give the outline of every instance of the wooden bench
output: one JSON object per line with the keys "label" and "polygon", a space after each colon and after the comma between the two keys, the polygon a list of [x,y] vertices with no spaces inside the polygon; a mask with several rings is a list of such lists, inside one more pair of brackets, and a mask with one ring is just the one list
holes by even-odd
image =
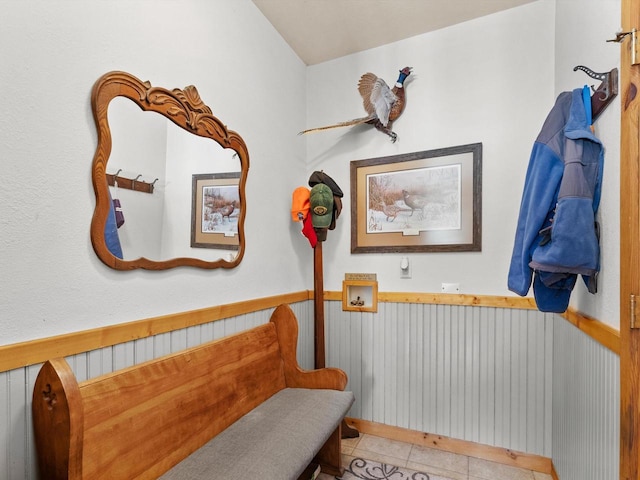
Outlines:
{"label": "wooden bench", "polygon": [[140,479],[161,478],[254,479],[297,479],[311,462],[318,462],[326,474],[341,476],[341,422],[354,400],[352,392],[343,392],[348,379],[342,370],[329,368],[307,371],[300,369],[296,359],[298,327],[294,313],[287,305],[275,308],[269,323],[211,342],[79,383],[65,360],[60,358],[50,360],[42,366],[34,387],[32,410],[40,474],[42,479]]}

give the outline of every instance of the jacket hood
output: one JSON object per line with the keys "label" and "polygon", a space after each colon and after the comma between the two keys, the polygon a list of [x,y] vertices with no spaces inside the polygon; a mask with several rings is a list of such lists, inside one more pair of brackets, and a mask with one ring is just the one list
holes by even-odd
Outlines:
{"label": "jacket hood", "polygon": [[[566,137],[572,139],[586,139],[601,144],[601,142],[594,134],[591,130],[591,125],[587,118],[587,107],[591,112],[591,105],[585,106],[585,99],[582,88],[572,90],[572,98],[568,121],[566,123],[564,132]],[[590,95],[588,100],[590,103]]]}

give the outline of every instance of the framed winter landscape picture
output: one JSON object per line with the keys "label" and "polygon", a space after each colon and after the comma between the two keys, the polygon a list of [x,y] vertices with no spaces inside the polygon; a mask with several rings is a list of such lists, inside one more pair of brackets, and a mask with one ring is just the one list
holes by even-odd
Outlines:
{"label": "framed winter landscape picture", "polygon": [[434,150],[369,159],[352,161],[350,165],[351,197],[351,253],[415,252],[456,252],[481,250],[481,228],[482,144],[477,143]]}
{"label": "framed winter landscape picture", "polygon": [[238,217],[241,207],[240,203],[239,188],[240,172],[236,173],[204,174],[193,174],[192,198],[191,247],[202,248],[237,249],[239,245],[238,228]]}

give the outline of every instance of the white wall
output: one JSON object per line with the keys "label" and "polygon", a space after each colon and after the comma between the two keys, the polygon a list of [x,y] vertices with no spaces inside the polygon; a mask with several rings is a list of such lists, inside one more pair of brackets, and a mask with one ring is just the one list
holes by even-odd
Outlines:
{"label": "white wall", "polygon": [[339,129],[309,135],[307,139],[308,170],[322,168],[348,190],[350,161],[447,147],[478,142],[483,142],[482,252],[409,254],[413,278],[400,280],[400,254],[350,254],[350,200],[346,198],[339,226],[330,234],[325,247],[325,287],[331,290],[339,289],[345,272],[377,272],[380,291],[406,291],[439,292],[442,282],[458,282],[463,293],[498,295],[513,295],[507,288],[507,275],[525,173],[532,145],[553,102],[554,2],[543,0],[406,40],[310,67],[308,73],[307,127],[312,127],[363,116],[362,103],[356,87],[360,75],[370,70],[390,83],[396,80],[399,68],[409,65],[414,69],[406,88],[407,105],[403,115],[393,124],[399,140],[393,145],[387,137],[371,128]]}
{"label": "white wall", "polygon": [[[0,187],[0,345],[204,307],[309,288],[312,284],[311,249],[299,240],[290,215],[291,192],[306,175],[303,142],[295,136],[304,121],[305,67],[250,0],[132,1],[125,2],[85,1],[3,1],[0,34],[0,86],[3,96],[3,113],[0,117],[0,158],[4,175]],[[246,254],[240,266],[230,271],[180,268],[164,272],[116,272],[103,265],[92,250],[88,231],[95,202],[91,182],[91,164],[97,141],[90,105],[91,87],[102,74],[112,70],[124,70],[159,87],[182,88],[193,83],[214,114],[243,137],[249,148],[251,167],[247,183]]]}
{"label": "white wall", "polygon": [[[400,254],[350,254],[350,200],[346,199],[339,227],[329,235],[325,249],[325,289],[339,290],[345,272],[377,272],[381,291],[405,291],[438,292],[443,282],[458,282],[462,293],[497,295],[515,295],[507,289],[507,276],[525,174],[533,144],[558,92],[580,87],[589,80],[597,86],[599,82],[572,70],[575,65],[586,64],[597,71],[608,71],[618,64],[619,47],[604,43],[617,30],[620,19],[619,0],[579,2],[572,0],[542,0],[438,31],[310,67],[308,73],[307,127],[325,125],[365,115],[356,86],[361,73],[372,71],[390,84],[396,80],[398,69],[408,65],[415,68],[406,89],[408,106],[393,126],[400,139],[393,145],[386,136],[370,128],[337,129],[307,136],[308,170],[323,168],[344,188],[350,183],[349,161],[434,149],[477,142],[483,142],[482,201],[482,253],[426,253],[408,255],[412,266],[412,279],[400,279]],[[597,122],[597,131],[607,147],[607,164],[601,209],[603,222],[602,267],[597,295],[590,295],[581,281],[574,290],[571,303],[579,310],[618,327],[619,247],[618,209],[619,97]]]}
{"label": "white wall", "polygon": [[[323,168],[349,192],[349,161],[477,142],[483,142],[483,251],[478,253],[411,254],[413,279],[400,280],[400,255],[350,255],[350,203],[347,193],[342,217],[325,244],[325,288],[338,291],[345,272],[377,272],[381,291],[438,291],[442,282],[460,282],[464,293],[508,295],[506,277],[524,176],[532,143],[558,92],[580,86],[588,80],[571,68],[582,63],[604,72],[617,64],[619,47],[604,43],[619,27],[618,0],[544,0],[425,35],[308,68],[304,66],[249,0],[131,1],[120,2],[56,0],[6,0],[0,23],[0,87],[3,93],[3,113],[0,117],[0,157],[5,175],[0,183],[0,345],[196,308],[305,289],[312,287],[312,251],[289,217],[291,191],[304,183],[312,170]],[[88,236],[94,201],[89,171],[97,140],[89,100],[92,84],[104,72],[123,69],[155,85],[171,88],[194,84],[215,115],[244,137],[252,159],[247,188],[247,251],[242,265],[231,271],[204,271],[184,268],[163,272],[115,272],[106,267],[95,257]],[[618,101],[600,119],[595,127],[608,149],[601,215],[603,226],[603,264],[600,294],[590,297],[579,284],[572,300],[577,308],[617,327],[618,295]],[[400,140],[394,145],[380,132],[362,129],[326,132],[302,139],[295,134],[303,128],[361,116],[362,108],[356,86],[359,76],[370,69],[392,83],[404,65],[414,66],[405,114],[394,124]],[[30,435],[27,412],[29,382],[21,379],[2,382],[6,399],[9,384],[22,396],[19,410],[8,412],[6,425],[21,421],[26,436]],[[10,427],[0,443],[13,440]]]}
{"label": "white wall", "polygon": [[[575,65],[584,65],[598,73],[607,72],[614,68],[620,68],[620,45],[605,41],[615,37],[616,32],[620,31],[621,19],[621,0],[557,0],[555,59],[556,70],[555,79],[555,93],[587,85],[599,86],[601,81],[591,78],[582,72],[573,72]],[[572,297],[572,303],[580,310],[619,329],[620,245],[620,174],[620,94],[594,124],[596,134],[602,141],[605,147],[605,165],[603,179],[602,198],[599,211],[599,220],[601,227],[601,271],[598,281],[599,294],[591,296],[581,284]]]}
{"label": "white wall", "polygon": [[[460,282],[462,293],[507,294],[506,277],[522,184],[531,146],[557,92],[583,85],[587,76],[571,69],[576,64],[587,64],[597,71],[610,70],[618,59],[618,47],[604,42],[619,27],[619,1],[582,1],[578,10],[574,0],[558,0],[558,27],[554,28],[556,1],[542,0],[435,32],[306,68],[250,1],[128,1],[125,16],[121,4],[95,1],[20,2],[12,0],[4,4],[0,44],[0,82],[4,95],[4,113],[0,120],[0,157],[7,175],[0,185],[0,328],[3,344],[227,302],[310,288],[312,251],[288,216],[292,189],[305,183],[310,171],[322,167],[349,192],[349,161],[477,142],[483,142],[483,249],[481,253],[410,254],[413,279],[400,279],[400,255],[350,254],[350,202],[347,194],[341,219],[325,244],[325,288],[338,291],[345,272],[377,272],[382,291],[438,291],[442,282]],[[102,265],[92,251],[88,233],[94,202],[89,169],[97,141],[89,103],[90,88],[100,75],[114,69],[125,70],[158,86],[170,88],[196,84],[203,99],[226,124],[243,135],[252,157],[248,183],[247,252],[241,266],[231,271],[205,271],[183,268],[167,272],[115,272]],[[608,149],[602,205],[603,252],[600,294],[591,297],[579,284],[572,298],[578,308],[617,327],[618,301],[617,134],[618,100],[601,118],[596,126]],[[386,136],[370,129],[343,129],[300,138],[294,135],[303,128],[361,116],[363,108],[355,86],[361,73],[371,70],[391,83],[405,64],[415,68],[407,87],[408,107],[395,125],[400,140],[393,145]],[[278,272],[278,282],[266,281],[263,272]]]}

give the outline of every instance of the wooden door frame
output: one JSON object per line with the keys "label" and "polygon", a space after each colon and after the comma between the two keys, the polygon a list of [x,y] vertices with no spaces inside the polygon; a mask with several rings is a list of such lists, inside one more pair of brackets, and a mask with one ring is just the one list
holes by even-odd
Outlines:
{"label": "wooden door frame", "polygon": [[[621,44],[621,117],[620,182],[620,339],[620,480],[640,480],[639,462],[640,444],[640,329],[632,329],[631,324],[635,302],[631,300],[633,294],[640,299],[640,225],[638,184],[639,180],[639,110],[640,66],[631,66],[631,38],[627,38]],[[624,32],[630,31],[634,28],[640,29],[640,0],[621,0],[622,12],[622,27]]]}

